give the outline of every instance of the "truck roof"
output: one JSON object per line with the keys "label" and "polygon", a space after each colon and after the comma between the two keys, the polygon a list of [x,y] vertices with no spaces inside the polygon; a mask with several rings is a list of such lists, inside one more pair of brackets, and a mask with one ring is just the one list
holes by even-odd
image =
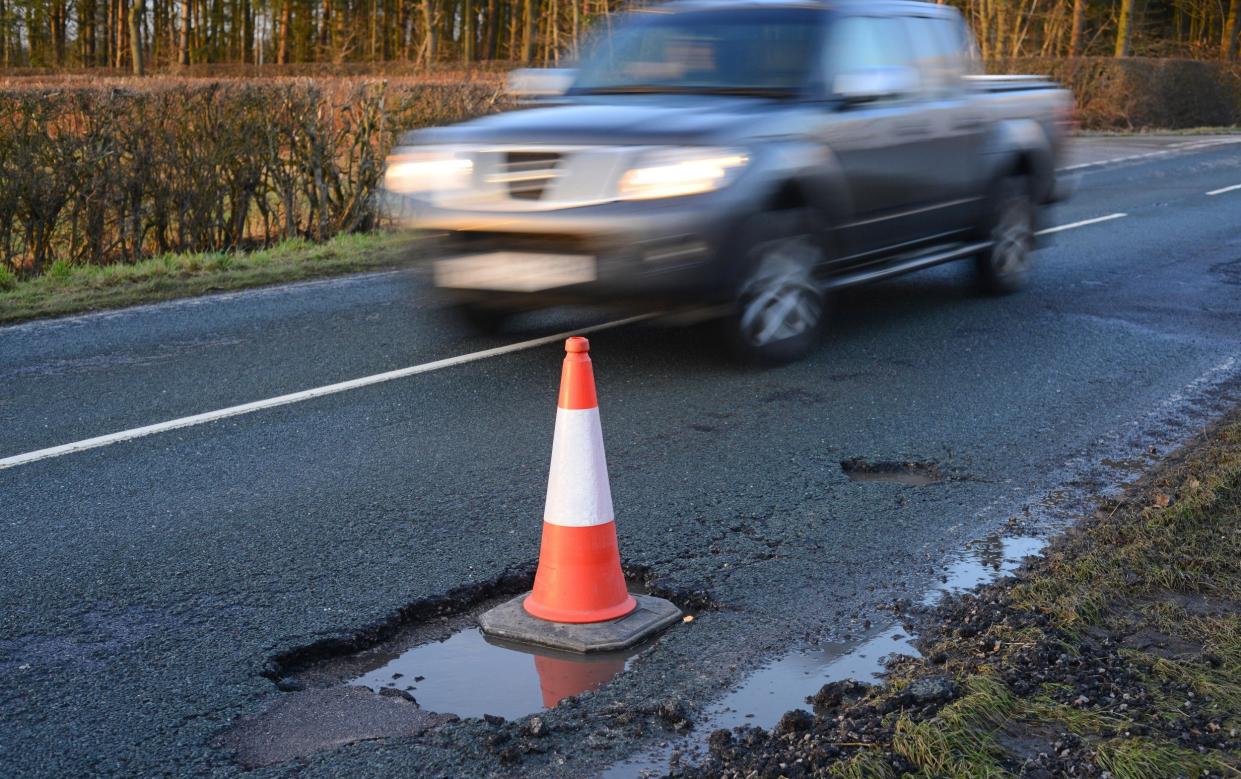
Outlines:
{"label": "truck roof", "polygon": [[905,14],[953,16],[957,11],[951,6],[917,0],[675,0],[661,5],[644,7],[645,11],[674,10],[733,10],[745,8],[815,8],[863,11],[869,14]]}

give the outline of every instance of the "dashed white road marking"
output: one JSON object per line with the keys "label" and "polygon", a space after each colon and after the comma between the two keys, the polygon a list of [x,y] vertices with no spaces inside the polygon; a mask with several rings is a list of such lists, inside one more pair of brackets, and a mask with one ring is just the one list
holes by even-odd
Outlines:
{"label": "dashed white road marking", "polygon": [[559,342],[573,335],[580,335],[624,326],[653,318],[658,313],[646,313],[573,330],[443,359],[270,398],[166,421],[12,456],[0,459],[0,470],[41,460],[109,445],[173,430],[194,426],[386,382],[535,348]]}
{"label": "dashed white road marking", "polygon": [[1237,190],[1241,190],[1241,183],[1207,192],[1206,195],[1210,196],[1214,196]]}
{"label": "dashed white road marking", "polygon": [[1048,228],[1036,232],[1036,235],[1046,235],[1109,221],[1126,217],[1128,213],[1118,212],[1103,216]]}

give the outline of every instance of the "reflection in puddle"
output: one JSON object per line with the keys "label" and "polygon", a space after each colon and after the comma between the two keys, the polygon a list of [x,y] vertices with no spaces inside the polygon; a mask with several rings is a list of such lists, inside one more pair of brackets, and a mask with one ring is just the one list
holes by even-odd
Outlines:
{"label": "reflection in puddle", "polygon": [[1015,572],[1025,557],[1038,555],[1046,544],[1046,539],[1030,536],[1018,536],[1012,537],[990,536],[973,543],[965,556],[951,564],[941,580],[941,584],[927,593],[922,600],[923,605],[934,606],[944,595],[963,592]]}
{"label": "reflection in puddle", "polygon": [[623,671],[641,646],[624,653],[578,655],[492,641],[484,637],[479,628],[468,628],[442,641],[416,646],[379,667],[351,680],[347,684],[367,687],[377,692],[384,688],[407,691],[423,709],[467,717],[478,717],[489,714],[512,719],[553,707],[563,698],[596,689]]}

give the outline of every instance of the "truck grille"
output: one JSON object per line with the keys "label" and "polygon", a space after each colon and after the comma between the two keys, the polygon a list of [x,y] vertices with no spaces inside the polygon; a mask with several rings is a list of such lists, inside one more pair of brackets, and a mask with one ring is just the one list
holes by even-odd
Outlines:
{"label": "truck grille", "polygon": [[490,177],[490,182],[506,185],[509,198],[523,200],[538,200],[542,198],[546,190],[560,175],[559,165],[561,161],[561,154],[556,152],[526,151],[511,151],[505,153],[501,164],[497,173]]}

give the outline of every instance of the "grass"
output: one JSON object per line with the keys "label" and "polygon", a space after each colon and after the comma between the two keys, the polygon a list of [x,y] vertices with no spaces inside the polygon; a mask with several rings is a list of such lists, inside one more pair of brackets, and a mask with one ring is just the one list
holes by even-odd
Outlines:
{"label": "grass", "polygon": [[10,272],[0,268],[0,322],[9,323],[28,319],[66,315],[205,294],[397,266],[403,263],[409,239],[392,233],[342,235],[321,244],[296,239],[251,252],[170,254],[135,263],[104,266],[74,265],[57,260],[41,277],[21,281]]}

